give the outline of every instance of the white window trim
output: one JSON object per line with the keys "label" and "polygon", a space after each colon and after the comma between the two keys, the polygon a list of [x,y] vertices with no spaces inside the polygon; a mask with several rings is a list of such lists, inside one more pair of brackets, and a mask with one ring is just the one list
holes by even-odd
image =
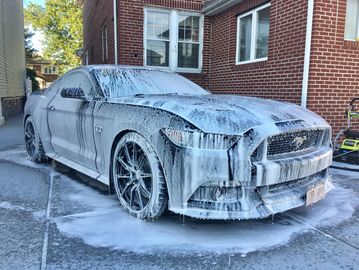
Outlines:
{"label": "white window trim", "polygon": [[[358,41],[359,35],[359,17],[358,15],[357,22],[357,31],[356,38],[354,39],[346,38],[343,40],[354,41]],[[347,2],[347,9],[348,7],[348,0]],[[343,30],[346,31],[346,30],[347,29]],[[345,26],[346,28],[346,25]]]}
{"label": "white window trim", "polygon": [[[256,45],[257,32],[258,22],[257,23],[258,11],[259,11],[266,8],[271,6],[271,3],[267,3],[249,11],[237,17],[237,25],[236,46],[236,65],[241,65],[251,63],[266,61],[268,60],[268,57],[266,57],[255,59]],[[252,14],[252,24],[251,41],[250,56],[250,60],[243,61],[239,61],[239,52],[240,40],[239,42],[240,34],[240,19]]]}
{"label": "white window trim", "polygon": [[106,25],[103,25],[101,29],[101,43],[102,57],[102,61],[103,63],[107,61],[108,59],[108,29]]}
{"label": "white window trim", "polygon": [[[153,68],[157,69],[166,70],[183,73],[202,73],[203,53],[203,38],[204,18],[203,14],[195,12],[179,11],[179,10],[159,8],[145,7],[144,10],[143,43],[144,41],[143,48],[144,51],[143,56],[143,62],[145,67]],[[146,62],[147,62],[147,12],[150,11],[165,13],[170,15],[170,24],[169,31],[170,29],[169,60],[169,67],[148,66]],[[182,68],[178,67],[178,21],[179,15],[196,16],[200,18],[199,23],[199,51],[198,68]]]}

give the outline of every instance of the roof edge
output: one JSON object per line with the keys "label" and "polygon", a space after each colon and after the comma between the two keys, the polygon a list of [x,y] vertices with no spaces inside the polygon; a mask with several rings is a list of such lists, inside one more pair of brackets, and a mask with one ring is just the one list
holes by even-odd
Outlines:
{"label": "roof edge", "polygon": [[213,16],[218,14],[223,11],[224,11],[233,6],[243,1],[241,0],[215,0],[211,2],[204,6],[203,10],[202,10],[205,15],[209,16]]}

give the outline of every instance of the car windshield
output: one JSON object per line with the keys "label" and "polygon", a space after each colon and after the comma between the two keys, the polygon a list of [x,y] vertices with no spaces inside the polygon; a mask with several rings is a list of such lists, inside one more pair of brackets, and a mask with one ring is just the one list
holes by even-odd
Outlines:
{"label": "car windshield", "polygon": [[150,94],[167,94],[190,95],[205,95],[209,94],[207,91],[189,80],[175,73],[161,71],[141,69],[131,68],[108,68],[104,69],[94,69],[94,75],[103,91],[106,97],[116,98],[119,97],[125,97]]}

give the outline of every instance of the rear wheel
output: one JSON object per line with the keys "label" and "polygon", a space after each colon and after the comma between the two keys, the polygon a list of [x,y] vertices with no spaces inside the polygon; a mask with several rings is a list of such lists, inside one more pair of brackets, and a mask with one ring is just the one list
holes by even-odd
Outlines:
{"label": "rear wheel", "polygon": [[112,172],[112,177],[117,195],[122,205],[128,213],[136,217],[143,219],[154,219],[158,217],[163,213],[167,206],[167,192],[162,168],[158,158],[153,148],[144,137],[137,133],[131,132],[123,136],[117,144],[113,155]]}
{"label": "rear wheel", "polygon": [[24,128],[25,136],[25,144],[27,152],[28,155],[31,160],[36,163],[42,163],[47,161],[47,156],[46,158],[45,152],[42,145],[41,140],[35,126],[33,122],[32,117],[28,117],[25,122]]}

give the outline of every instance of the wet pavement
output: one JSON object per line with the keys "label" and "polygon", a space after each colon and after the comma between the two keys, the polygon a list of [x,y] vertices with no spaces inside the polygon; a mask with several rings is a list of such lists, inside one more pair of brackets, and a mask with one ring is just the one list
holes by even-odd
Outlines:
{"label": "wet pavement", "polygon": [[[10,134],[0,128],[0,178],[0,269],[251,269],[358,269],[359,261],[359,173],[332,169],[335,187],[324,200],[308,208],[303,207],[262,220],[221,222],[217,221],[199,221],[168,213],[155,222],[146,222],[135,219],[123,211],[114,195],[109,195],[105,187],[63,166],[56,164],[35,165],[28,160],[19,133],[11,139],[4,139],[3,134]],[[15,123],[12,128],[20,130]]]}

